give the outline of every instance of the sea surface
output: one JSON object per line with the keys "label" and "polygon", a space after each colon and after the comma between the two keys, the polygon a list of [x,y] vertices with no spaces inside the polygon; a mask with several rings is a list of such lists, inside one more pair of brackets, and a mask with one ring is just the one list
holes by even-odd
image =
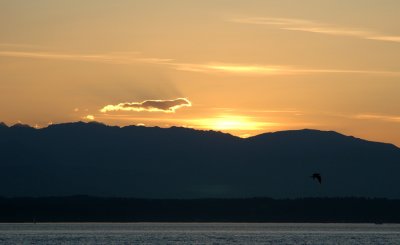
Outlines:
{"label": "sea surface", "polygon": [[0,244],[272,244],[276,245],[283,244],[390,244],[400,244],[400,224],[310,224],[276,223],[39,223],[35,224],[21,223],[19,224],[0,224]]}

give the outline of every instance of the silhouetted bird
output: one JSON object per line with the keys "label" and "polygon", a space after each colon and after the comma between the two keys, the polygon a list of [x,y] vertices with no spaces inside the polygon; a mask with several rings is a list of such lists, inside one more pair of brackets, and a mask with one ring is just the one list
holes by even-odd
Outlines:
{"label": "silhouetted bird", "polygon": [[315,173],[311,176],[309,177],[313,178],[314,181],[315,179],[321,184],[322,183],[322,179],[320,174],[319,173]]}

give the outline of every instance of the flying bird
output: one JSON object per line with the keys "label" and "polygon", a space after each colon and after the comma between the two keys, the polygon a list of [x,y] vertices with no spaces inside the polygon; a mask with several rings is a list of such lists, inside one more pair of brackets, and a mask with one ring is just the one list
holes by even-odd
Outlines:
{"label": "flying bird", "polygon": [[310,177],[314,179],[312,180],[317,180],[319,183],[320,185],[322,183],[322,179],[320,174],[319,173],[315,173],[311,176]]}

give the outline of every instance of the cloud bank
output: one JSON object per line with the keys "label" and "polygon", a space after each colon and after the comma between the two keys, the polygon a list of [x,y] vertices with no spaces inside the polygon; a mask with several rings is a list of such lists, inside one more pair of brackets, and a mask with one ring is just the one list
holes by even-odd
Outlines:
{"label": "cloud bank", "polygon": [[120,103],[116,105],[108,105],[103,107],[100,112],[104,113],[114,111],[142,111],[157,112],[174,113],[178,109],[185,107],[190,107],[192,104],[188,99],[184,98],[179,98],[172,100],[146,100],[142,102],[130,102]]}

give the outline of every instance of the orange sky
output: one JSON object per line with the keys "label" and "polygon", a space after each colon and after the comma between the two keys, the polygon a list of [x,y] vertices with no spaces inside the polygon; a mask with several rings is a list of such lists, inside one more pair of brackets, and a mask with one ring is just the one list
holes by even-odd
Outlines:
{"label": "orange sky", "polygon": [[51,123],[85,120],[94,120],[113,125],[179,126],[219,130],[246,137],[264,132],[292,129],[311,128],[336,131],[372,140],[400,144],[400,28],[398,24],[399,0],[342,0],[332,1],[310,0],[299,1],[247,0],[172,0],[164,1],[146,0],[96,1],[0,0],[0,120],[10,124],[20,122],[43,127]]}

